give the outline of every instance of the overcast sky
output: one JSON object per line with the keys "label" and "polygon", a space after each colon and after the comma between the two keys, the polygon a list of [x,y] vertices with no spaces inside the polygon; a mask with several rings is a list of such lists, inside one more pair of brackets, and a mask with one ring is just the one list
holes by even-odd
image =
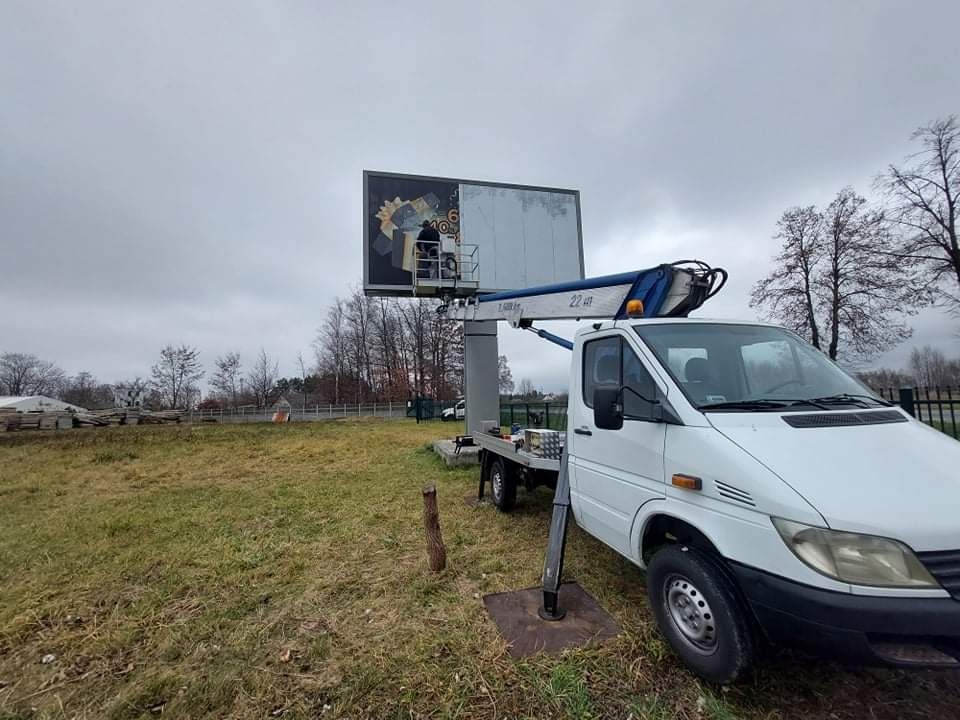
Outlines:
{"label": "overcast sky", "polygon": [[[328,302],[361,277],[362,169],[366,168],[580,189],[587,275],[604,274],[695,256],[730,270],[730,285],[701,315],[753,317],[745,299],[775,250],[774,223],[788,205],[825,203],[847,183],[869,195],[873,175],[908,152],[910,131],[933,118],[960,111],[960,2],[667,2],[535,3],[197,2],[0,0],[0,351],[24,351],[55,360],[71,373],[88,369],[107,382],[148,374],[162,344],[184,342],[198,346],[208,368],[216,355],[236,348],[249,361],[262,345],[292,376],[298,350],[307,353]],[[501,351],[509,355],[515,380],[528,377],[549,390],[562,385],[569,354],[501,325]],[[956,322],[930,311],[917,319],[915,341],[957,354]],[[882,360],[903,363],[906,347]]]}

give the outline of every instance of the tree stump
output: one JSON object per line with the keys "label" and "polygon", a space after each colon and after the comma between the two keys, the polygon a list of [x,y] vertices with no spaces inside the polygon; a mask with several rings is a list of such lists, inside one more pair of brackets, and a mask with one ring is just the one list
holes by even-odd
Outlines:
{"label": "tree stump", "polygon": [[423,488],[424,516],[424,522],[426,533],[428,559],[430,570],[436,572],[443,570],[446,564],[446,550],[442,538],[440,526],[436,490],[435,485],[429,485]]}

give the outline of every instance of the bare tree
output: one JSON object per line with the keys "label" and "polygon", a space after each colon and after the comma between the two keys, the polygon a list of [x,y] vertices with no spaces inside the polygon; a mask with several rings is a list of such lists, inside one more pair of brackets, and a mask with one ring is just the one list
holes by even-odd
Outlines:
{"label": "bare tree", "polygon": [[376,377],[378,395],[385,400],[397,400],[409,397],[410,393],[409,359],[403,325],[400,315],[399,300],[380,297],[376,305],[373,341],[375,348]]}
{"label": "bare tree", "polygon": [[869,387],[879,392],[892,391],[912,384],[912,378],[908,373],[895,369],[882,367],[872,370],[861,371],[857,373],[857,377]]}
{"label": "bare tree", "polygon": [[910,356],[909,369],[915,383],[919,388],[937,388],[960,384],[960,362],[948,359],[942,351],[928,345],[921,348],[914,348]]}
{"label": "bare tree", "polygon": [[960,310],[960,243],[958,239],[958,215],[960,211],[960,126],[957,116],[952,115],[918,128],[910,138],[919,143],[921,149],[906,158],[902,167],[891,165],[876,181],[885,196],[889,218],[901,231],[899,241],[889,254],[902,261],[922,265],[930,274],[929,279],[938,286],[940,300],[955,310]]}
{"label": "bare tree", "polygon": [[0,356],[0,392],[11,396],[34,395],[52,395],[57,393],[65,378],[65,374],[55,363],[42,360],[33,355],[24,353],[5,353]]}
{"label": "bare tree", "polygon": [[112,385],[113,393],[113,402],[115,406],[122,407],[136,407],[150,404],[150,383],[146,380],[138,376],[130,380],[125,380],[116,382]]}
{"label": "bare tree", "polygon": [[314,342],[314,347],[318,368],[321,372],[330,374],[333,379],[333,385],[332,402],[340,403],[346,364],[346,346],[345,315],[343,302],[340,298],[336,298],[331,306]]}
{"label": "bare tree", "polygon": [[215,361],[216,370],[210,381],[211,386],[225,399],[229,399],[233,407],[237,408],[238,382],[240,378],[241,368],[240,354],[236,352],[229,352],[224,355],[217,357]]}
{"label": "bare tree", "polygon": [[427,323],[425,328],[428,357],[427,369],[429,382],[428,394],[435,398],[449,398],[460,393],[462,389],[463,324],[446,321],[428,306]]}
{"label": "bare tree", "polygon": [[199,361],[199,350],[186,345],[174,346],[168,345],[161,350],[160,362],[151,367],[152,385],[162,402],[172,408],[178,408],[189,403],[197,392],[195,384],[204,374]]}
{"label": "bare tree", "polygon": [[821,335],[815,308],[814,288],[815,284],[815,270],[824,257],[823,216],[815,206],[791,208],[784,212],[777,224],[778,231],[774,238],[782,241],[780,252],[774,257],[774,268],[769,275],[757,283],[752,290],[750,303],[751,307],[764,307],[772,317],[806,338],[820,350]]}
{"label": "bare tree", "polygon": [[514,384],[511,370],[508,364],[508,358],[504,355],[499,355],[498,360],[498,369],[499,391],[500,395],[508,395],[512,393],[514,389]]}
{"label": "bare tree", "polygon": [[397,400],[415,395],[449,398],[462,388],[463,360],[463,326],[445,321],[434,312],[433,302],[422,298],[410,299],[369,298],[356,288],[347,299],[336,299],[327,314],[314,342],[318,376],[315,387],[330,400],[341,403],[347,396],[358,402],[369,400]]}
{"label": "bare tree", "polygon": [[412,388],[418,396],[423,396],[426,391],[426,384],[425,380],[427,365],[425,355],[426,334],[429,321],[427,305],[422,298],[418,298],[402,306],[402,316],[406,330],[410,338],[409,342],[412,352],[412,375],[413,379]]}
{"label": "bare tree", "polygon": [[882,213],[867,207],[865,198],[845,187],[823,211],[810,207],[789,209],[780,220],[778,235],[784,242],[771,273],[754,287],[750,305],[762,308],[770,318],[784,324],[803,335],[832,359],[866,359],[910,337],[911,330],[902,320],[904,315],[914,314],[925,299],[912,268],[882,251],[890,242]]}
{"label": "bare tree", "polygon": [[522,378],[518,387],[518,393],[522,398],[527,399],[533,398],[537,395],[537,391],[529,378]]}
{"label": "bare tree", "polygon": [[64,381],[59,395],[60,399],[68,403],[89,409],[103,408],[112,406],[114,393],[113,389],[109,384],[101,383],[89,372],[83,371],[74,376],[69,378]]}
{"label": "bare tree", "polygon": [[922,301],[910,267],[879,251],[890,243],[882,213],[868,208],[865,199],[854,192],[851,187],[840,191],[825,211],[826,261],[817,281],[818,291],[827,309],[827,327],[830,337],[827,353],[832,360],[840,357],[840,346],[843,341],[846,357],[870,357],[897,344],[910,336],[913,331],[900,319],[906,314],[914,314]]}
{"label": "bare tree", "polygon": [[370,338],[373,310],[372,298],[365,296],[361,287],[354,287],[345,305],[346,337],[350,365],[356,380],[354,387],[355,400],[358,404],[362,402],[366,393],[373,386]]}
{"label": "bare tree", "polygon": [[265,408],[271,400],[279,373],[277,359],[272,360],[262,347],[255,361],[253,367],[247,376],[247,384],[250,391],[255,396],[257,405]]}
{"label": "bare tree", "polygon": [[298,351],[297,356],[297,361],[300,372],[301,411],[305,413],[306,409],[307,387],[307,376],[305,362],[303,356],[302,351]]}

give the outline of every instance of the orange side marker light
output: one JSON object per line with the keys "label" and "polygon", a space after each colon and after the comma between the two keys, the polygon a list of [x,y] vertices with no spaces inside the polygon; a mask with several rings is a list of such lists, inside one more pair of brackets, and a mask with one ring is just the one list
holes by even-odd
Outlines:
{"label": "orange side marker light", "polygon": [[672,479],[672,483],[673,485],[684,489],[698,491],[702,490],[702,480],[698,477],[681,474],[673,474]]}

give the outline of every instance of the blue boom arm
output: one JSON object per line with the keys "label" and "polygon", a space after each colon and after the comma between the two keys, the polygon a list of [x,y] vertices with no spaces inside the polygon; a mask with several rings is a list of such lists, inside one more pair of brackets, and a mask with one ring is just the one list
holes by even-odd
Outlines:
{"label": "blue boom arm", "polygon": [[[699,261],[681,261],[647,269],[575,281],[482,295],[472,298],[453,300],[439,309],[448,319],[471,320],[505,320],[517,327],[535,320],[580,319],[621,319],[627,317],[627,304],[634,299],[642,302],[641,317],[683,317],[717,293],[726,281],[727,272]],[[540,337],[556,340],[548,334]]]}

